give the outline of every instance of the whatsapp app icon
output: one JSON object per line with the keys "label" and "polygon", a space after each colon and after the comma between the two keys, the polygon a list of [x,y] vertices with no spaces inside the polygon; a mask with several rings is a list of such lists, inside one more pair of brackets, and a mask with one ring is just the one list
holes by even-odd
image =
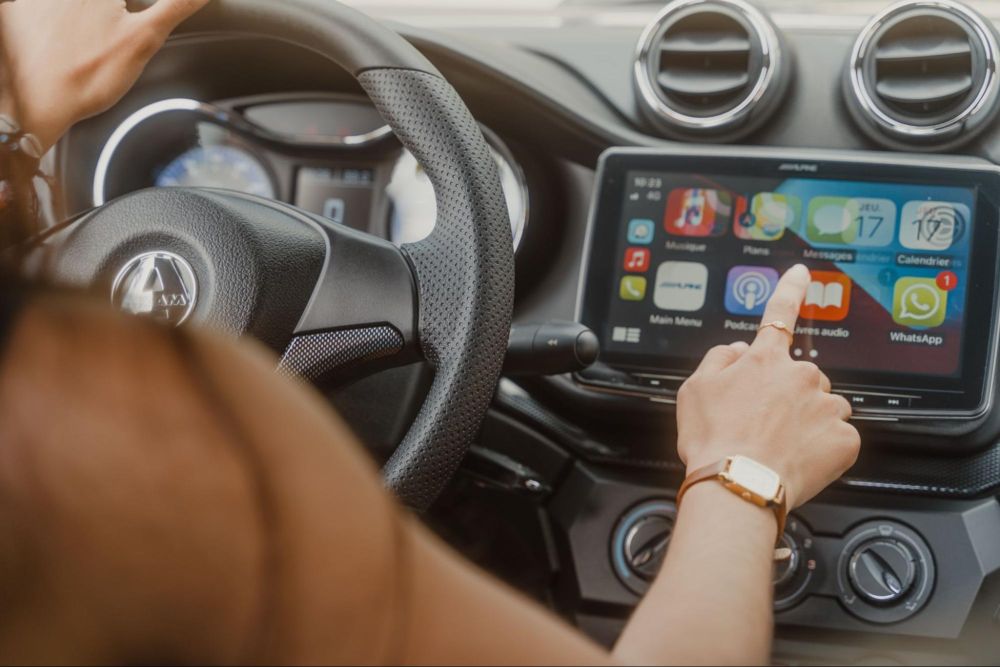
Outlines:
{"label": "whatsapp app icon", "polygon": [[913,328],[930,328],[939,326],[944,322],[946,315],[948,294],[939,288],[934,278],[903,277],[894,284],[893,320],[898,324]]}

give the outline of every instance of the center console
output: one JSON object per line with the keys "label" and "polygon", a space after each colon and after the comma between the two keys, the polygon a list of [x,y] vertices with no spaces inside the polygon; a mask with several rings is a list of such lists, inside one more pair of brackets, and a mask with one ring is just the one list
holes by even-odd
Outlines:
{"label": "center console", "polygon": [[753,149],[685,149],[681,151],[613,149],[601,158],[578,303],[578,318],[601,337],[603,366],[575,377],[582,387],[668,403],[710,346],[741,340],[751,341],[780,275],[794,264],[805,263],[813,275],[796,328],[793,356],[818,363],[853,404],[856,419],[935,425],[978,420],[991,411],[997,341],[997,260],[1000,169],[979,160],[823,152],[808,153]]}

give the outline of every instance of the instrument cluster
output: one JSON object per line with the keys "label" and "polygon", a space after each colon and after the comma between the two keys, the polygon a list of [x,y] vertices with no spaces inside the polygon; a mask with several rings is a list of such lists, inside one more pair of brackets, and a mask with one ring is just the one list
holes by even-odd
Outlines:
{"label": "instrument cluster", "polygon": [[[199,187],[229,189],[264,198],[283,201],[340,223],[402,244],[421,240],[435,228],[436,204],[432,183],[414,156],[401,145],[373,106],[362,97],[332,94],[282,94],[210,103],[188,98],[163,99],[134,112],[117,127],[101,150],[93,182],[92,202],[95,206],[133,191],[150,187]],[[498,166],[510,214],[513,240],[517,249],[528,220],[529,194],[524,172],[506,144],[486,127],[482,128]]]}

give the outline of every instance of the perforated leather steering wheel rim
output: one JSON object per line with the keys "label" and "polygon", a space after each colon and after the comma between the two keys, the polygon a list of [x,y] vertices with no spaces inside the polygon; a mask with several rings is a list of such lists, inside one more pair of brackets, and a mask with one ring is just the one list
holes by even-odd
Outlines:
{"label": "perforated leather steering wheel rim", "polygon": [[402,246],[417,283],[419,344],[424,357],[435,366],[435,377],[415,421],[384,469],[385,484],[403,503],[417,510],[427,509],[455,473],[483,420],[498,382],[509,333],[514,291],[514,257],[508,214],[496,166],[480,128],[454,89],[428,60],[399,35],[361,13],[332,0],[216,0],[181,29],[200,31],[262,35],[312,49],[344,68],[355,77],[404,146],[414,154],[435,187],[438,215],[433,233],[421,242]]}

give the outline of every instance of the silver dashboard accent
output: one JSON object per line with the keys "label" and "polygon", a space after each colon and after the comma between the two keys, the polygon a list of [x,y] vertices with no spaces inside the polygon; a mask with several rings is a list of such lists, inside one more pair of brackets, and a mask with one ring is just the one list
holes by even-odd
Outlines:
{"label": "silver dashboard accent", "polygon": [[[625,155],[641,155],[713,157],[737,156],[734,147],[682,145],[675,148],[612,147],[599,157],[591,200],[577,287],[577,295],[574,318],[578,322],[583,322],[583,308],[590,265],[600,197],[608,159],[612,156]],[[968,420],[983,417],[993,408],[995,402],[998,358],[1000,354],[1000,313],[995,305],[988,348],[987,368],[982,403],[975,414],[950,410],[909,409],[904,411],[863,408],[856,409],[852,421],[894,421],[920,419],[949,420]],[[927,157],[918,153],[899,154],[820,149],[788,149],[741,146],[738,150],[738,157],[785,160],[789,163],[808,164],[826,162],[891,165],[927,168]],[[937,156],[934,167],[943,170],[955,169],[1000,174],[1000,167],[979,158],[952,156]],[[627,387],[615,388],[598,386],[583,382],[574,374],[571,382],[589,391],[641,398],[653,403],[676,405],[676,399],[671,396],[658,396]],[[849,393],[878,394],[872,391],[843,389]],[[993,289],[1000,290],[1000,271]],[[604,224],[618,224],[618,221],[609,221]]]}
{"label": "silver dashboard accent", "polygon": [[112,286],[111,299],[113,305],[126,313],[150,317],[177,326],[186,321],[196,306],[198,295],[198,287],[195,274],[189,263],[181,257],[168,251],[154,251],[141,254],[126,263],[116,276]]}
{"label": "silver dashboard accent", "polygon": [[186,98],[172,98],[158,101],[138,110],[125,119],[112,133],[102,149],[96,166],[91,198],[95,207],[106,203],[108,174],[116,153],[130,133],[151,119],[164,114],[178,112],[194,113],[209,121],[216,123],[234,131],[275,143],[297,147],[359,148],[392,136],[392,129],[386,125],[364,134],[341,137],[329,136],[293,136],[273,132],[250,121],[238,113],[212,104]]}
{"label": "silver dashboard accent", "polygon": [[[857,37],[851,52],[848,68],[848,92],[865,118],[879,131],[891,138],[905,142],[932,142],[938,139],[952,139],[963,130],[969,132],[978,128],[994,109],[1000,89],[997,67],[1000,60],[1000,50],[994,30],[974,11],[954,0],[901,0],[874,16]],[[883,111],[874,100],[865,82],[865,64],[870,51],[886,23],[909,11],[924,9],[949,13],[972,29],[982,46],[985,56],[985,68],[983,82],[973,99],[962,109],[949,118],[931,125],[923,126],[905,122]]]}
{"label": "silver dashboard accent", "polygon": [[[641,34],[633,63],[633,78],[641,99],[650,111],[671,126],[684,130],[695,132],[725,131],[738,129],[747,122],[755,107],[760,103],[776,81],[782,57],[782,49],[779,37],[769,21],[756,7],[743,0],[714,0],[707,4],[702,0],[675,0],[665,6]],[[650,76],[650,59],[663,33],[664,23],[681,12],[710,11],[712,4],[724,7],[739,13],[755,32],[761,48],[761,69],[750,91],[736,106],[722,113],[704,117],[687,114],[669,105],[657,92]]]}
{"label": "silver dashboard accent", "polygon": [[[394,208],[389,222],[388,239],[398,245],[417,242],[433,232],[437,209],[433,186],[423,169],[410,152],[404,148],[396,162],[386,192]],[[480,126],[498,166],[511,223],[513,244],[515,251],[519,248],[530,217],[531,208],[530,193],[525,172],[510,149],[498,135],[485,126]],[[413,207],[408,212],[400,211],[401,206]]]}

